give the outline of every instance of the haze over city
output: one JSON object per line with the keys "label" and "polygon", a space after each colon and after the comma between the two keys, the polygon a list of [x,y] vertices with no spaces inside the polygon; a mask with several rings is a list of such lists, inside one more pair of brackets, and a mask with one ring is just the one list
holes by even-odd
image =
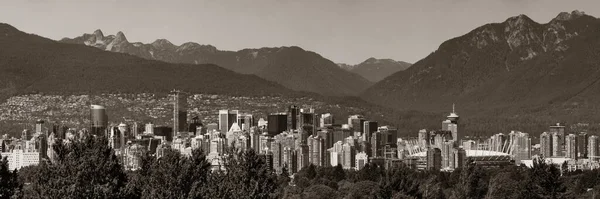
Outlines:
{"label": "haze over city", "polygon": [[387,0],[368,1],[346,0],[302,1],[275,1],[270,0],[248,1],[241,0],[213,1],[195,1],[179,0],[173,1],[139,0],[85,1],[55,0],[5,0],[0,8],[0,21],[13,25],[24,31],[33,33],[56,40],[66,37],[74,37],[100,29],[107,35],[123,31],[129,41],[148,43],[160,38],[165,38],[177,45],[190,41],[214,46],[221,50],[240,50],[246,48],[274,47],[295,45],[316,52],[337,63],[357,64],[370,57],[387,58],[414,63],[437,49],[440,43],[454,37],[464,34],[477,27],[490,22],[503,22],[507,17],[525,14],[539,23],[546,23],[560,12],[579,9],[593,16],[600,16],[600,6],[598,1],[592,0],[563,1],[557,0],[540,1],[504,0],[399,1]]}

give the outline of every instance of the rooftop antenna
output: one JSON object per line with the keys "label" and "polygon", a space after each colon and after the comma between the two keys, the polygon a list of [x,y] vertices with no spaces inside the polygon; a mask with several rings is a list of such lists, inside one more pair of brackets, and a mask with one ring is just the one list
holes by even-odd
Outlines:
{"label": "rooftop antenna", "polygon": [[453,102],[452,109],[453,109],[452,113],[456,113],[455,110],[455,104]]}

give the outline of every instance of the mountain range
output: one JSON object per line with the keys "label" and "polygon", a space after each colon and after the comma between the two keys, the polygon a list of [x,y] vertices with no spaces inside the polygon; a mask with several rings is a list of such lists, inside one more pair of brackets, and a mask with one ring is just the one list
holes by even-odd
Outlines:
{"label": "mountain range", "polygon": [[530,116],[541,119],[560,121],[584,121],[597,122],[600,103],[600,20],[579,11],[561,13],[547,23],[537,23],[525,15],[511,17],[503,22],[485,24],[465,34],[442,43],[438,49],[406,70],[398,72],[375,84],[361,95],[362,99],[398,109],[407,109],[424,111],[447,110],[455,103],[465,113],[478,117],[498,117],[515,118],[522,120],[523,116]]}
{"label": "mountain range", "polygon": [[377,59],[372,57],[359,64],[355,65],[351,65],[340,63],[337,65],[340,67],[351,72],[358,74],[372,82],[377,82],[392,74],[396,73],[396,72],[405,70],[411,66],[411,64],[406,62],[401,61],[397,61],[390,59]]}
{"label": "mountain range", "polygon": [[245,49],[237,51],[222,51],[211,45],[202,45],[192,42],[188,42],[178,46],[165,39],[159,39],[149,44],[137,42],[129,42],[123,32],[119,32],[115,35],[105,36],[101,30],[97,30],[92,33],[83,35],[72,39],[66,38],[59,41],[63,43],[82,44],[108,51],[124,53],[151,60],[158,60],[173,63],[198,64],[214,64],[239,73],[256,75],[260,77],[280,84],[292,90],[314,92],[324,95],[337,96],[348,96],[357,95],[374,83],[358,75],[339,68],[335,63],[314,52],[308,51],[296,46],[286,47],[251,49]]}
{"label": "mountain range", "polygon": [[165,93],[173,89],[179,89],[190,92],[215,93],[221,94],[262,96],[269,95],[304,95],[286,88],[274,82],[268,81],[252,75],[240,74],[212,64],[195,65],[191,64],[175,64],[145,59],[121,53],[112,53],[88,46],[62,43],[35,35],[22,32],[10,25],[0,23],[0,88],[0,96],[4,97],[23,92],[70,93],[155,92],[161,92]]}

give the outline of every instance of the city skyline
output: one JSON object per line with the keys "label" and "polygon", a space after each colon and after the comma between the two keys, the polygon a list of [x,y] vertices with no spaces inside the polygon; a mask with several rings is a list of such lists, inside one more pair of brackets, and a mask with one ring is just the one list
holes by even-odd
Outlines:
{"label": "city skyline", "polygon": [[[10,0],[0,8],[0,22],[11,24],[23,30],[56,40],[66,37],[74,37],[100,29],[107,35],[123,31],[130,41],[150,43],[157,39],[166,39],[177,45],[187,42],[194,42],[213,45],[221,50],[241,50],[247,48],[297,46],[316,52],[337,63],[358,64],[370,57],[385,58],[414,63],[436,50],[443,41],[465,34],[471,30],[484,24],[502,22],[510,17],[525,14],[538,23],[547,23],[560,12],[583,11],[593,16],[600,16],[599,3],[591,0],[571,1],[520,1],[516,0],[484,1],[457,0],[440,2],[436,1],[391,1],[383,0],[376,3],[365,1],[306,1],[302,2],[286,1],[193,1],[177,1],[173,2],[157,1],[95,1],[77,2],[62,0],[40,0],[14,1]],[[22,13],[28,13],[28,17],[22,17]]]}

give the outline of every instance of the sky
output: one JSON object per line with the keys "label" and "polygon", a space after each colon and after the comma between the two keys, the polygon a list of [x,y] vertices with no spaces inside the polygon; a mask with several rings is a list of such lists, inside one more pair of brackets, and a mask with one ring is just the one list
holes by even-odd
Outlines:
{"label": "sky", "polygon": [[546,23],[563,11],[569,12],[579,10],[596,17],[600,17],[600,0],[594,0],[277,0],[96,0],[2,0],[0,7],[0,22],[10,24],[23,31],[57,40],[67,37],[74,37],[101,29],[105,35],[115,34],[121,30],[130,42],[150,43],[157,39],[164,38],[177,45],[190,41],[202,44],[210,44],[221,50],[240,50],[246,48],[293,46],[316,52],[337,63],[357,64],[371,57],[380,58],[387,58],[414,63],[437,49],[441,43],[449,39],[465,34],[471,30],[488,23],[502,22],[509,18],[523,13],[539,23]]}

